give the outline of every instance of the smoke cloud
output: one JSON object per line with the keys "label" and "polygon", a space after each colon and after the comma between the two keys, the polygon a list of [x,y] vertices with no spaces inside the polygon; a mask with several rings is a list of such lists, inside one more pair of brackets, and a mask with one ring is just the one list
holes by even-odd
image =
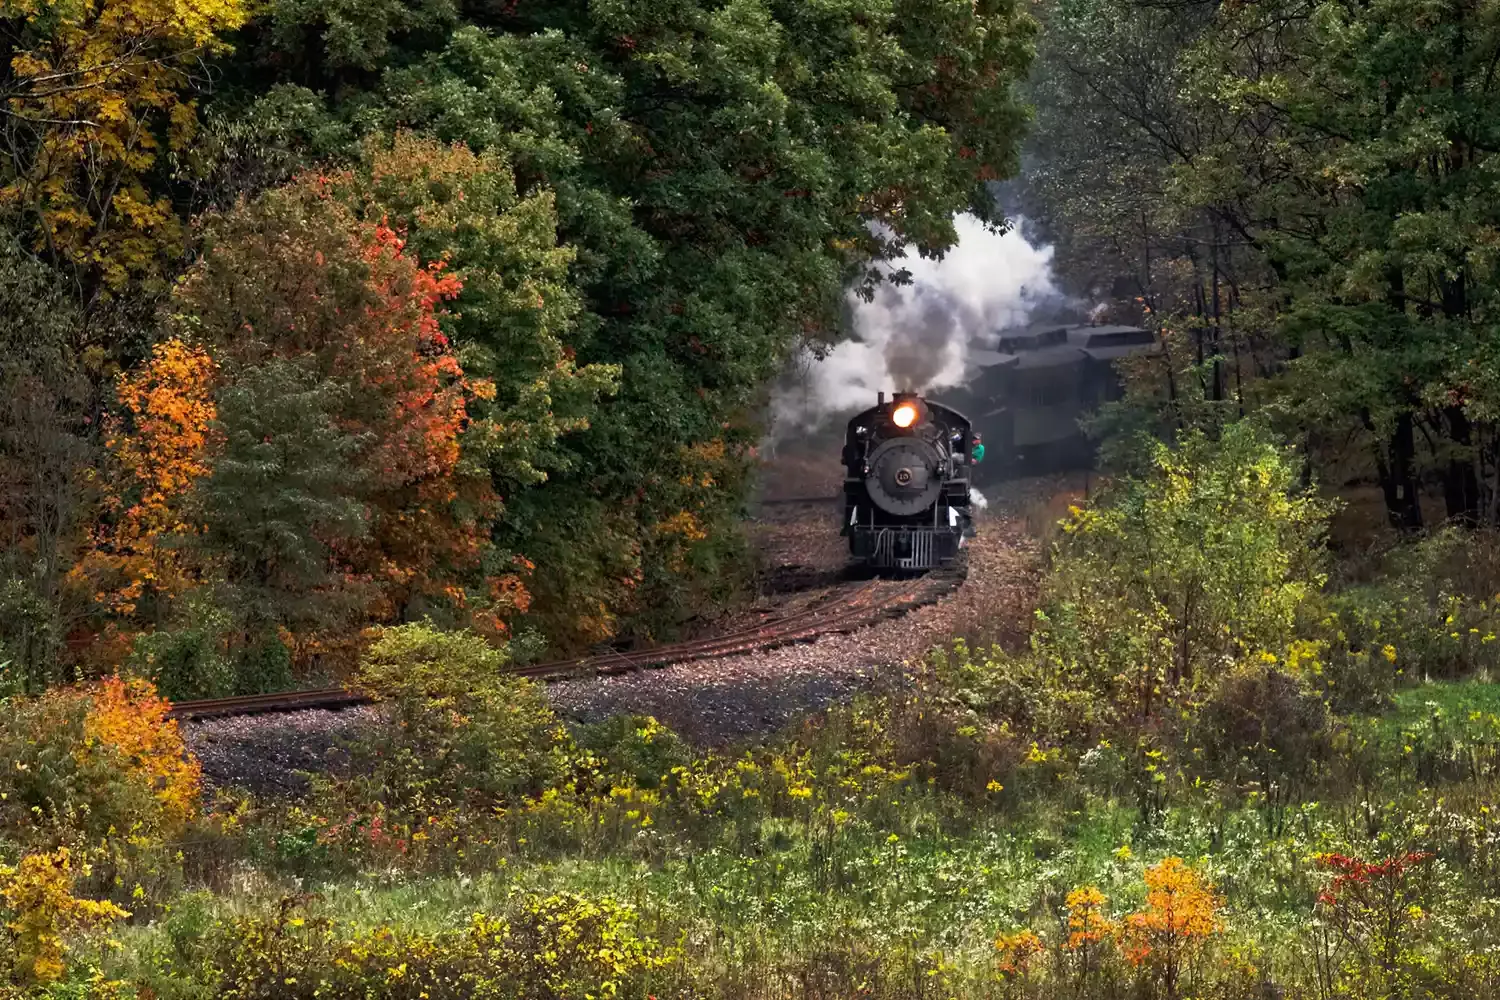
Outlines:
{"label": "smoke cloud", "polygon": [[913,281],[908,285],[880,284],[873,302],[853,301],[854,339],[836,346],[825,359],[801,357],[775,394],[775,435],[816,427],[831,415],[854,412],[874,404],[877,391],[924,391],[961,384],[967,375],[972,350],[993,348],[1001,331],[1026,325],[1038,310],[1063,300],[1051,274],[1052,249],[1027,242],[1018,223],[1002,234],[993,232],[973,216],[963,215],[954,220],[960,241],[941,261],[912,256],[893,262],[889,271],[908,270]]}

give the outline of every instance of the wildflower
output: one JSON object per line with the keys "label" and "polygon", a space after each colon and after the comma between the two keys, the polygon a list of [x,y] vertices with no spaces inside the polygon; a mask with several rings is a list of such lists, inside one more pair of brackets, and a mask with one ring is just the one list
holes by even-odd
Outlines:
{"label": "wildflower", "polygon": [[996,780],[992,779],[986,785],[986,790],[992,793],[997,793],[1003,790],[1004,786]]}
{"label": "wildflower", "polygon": [[1387,644],[1382,647],[1381,653],[1388,662],[1395,663],[1397,656],[1397,651],[1394,646]]}

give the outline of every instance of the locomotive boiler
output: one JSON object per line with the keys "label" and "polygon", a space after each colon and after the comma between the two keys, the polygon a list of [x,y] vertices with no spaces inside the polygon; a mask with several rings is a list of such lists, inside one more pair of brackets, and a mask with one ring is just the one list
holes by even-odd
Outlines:
{"label": "locomotive boiler", "polygon": [[912,393],[897,393],[888,403],[882,391],[875,406],[849,420],[843,456],[845,471],[843,527],[854,563],[873,569],[926,570],[950,565],[958,560],[968,538],[974,535],[970,503],[971,469],[984,453],[968,419],[955,410]]}

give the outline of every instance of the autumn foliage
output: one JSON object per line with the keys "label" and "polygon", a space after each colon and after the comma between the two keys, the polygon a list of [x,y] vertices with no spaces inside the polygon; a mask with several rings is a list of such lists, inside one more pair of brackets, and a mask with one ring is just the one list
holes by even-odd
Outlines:
{"label": "autumn foliage", "polygon": [[184,594],[198,578],[183,547],[172,543],[194,533],[183,506],[193,486],[211,470],[216,410],[213,397],[218,367],[205,349],[174,339],[158,345],[142,368],[120,377],[116,393],[119,411],[108,420],[105,444],[118,468],[106,484],[105,511],[113,516],[96,530],[93,546],[77,569],[99,587],[96,599],[119,615],[130,616],[143,598],[170,599]]}
{"label": "autumn foliage", "polygon": [[176,723],[167,717],[168,706],[147,680],[111,677],[87,686],[56,688],[36,698],[17,698],[4,703],[5,712],[0,721],[0,753],[9,763],[0,776],[0,823],[9,838],[29,846],[46,848],[80,842],[97,843],[110,834],[147,839],[177,835],[198,813],[201,791],[201,765],[187,753]]}
{"label": "autumn foliage", "polygon": [[245,23],[249,5],[234,0],[17,0],[0,7],[0,21],[11,20],[21,45],[10,53],[11,86],[4,95],[15,171],[0,186],[0,205],[35,215],[34,244],[86,279],[115,294],[134,281],[161,286],[170,260],[181,255],[184,226],[170,198],[153,188],[148,174],[168,155],[183,155],[198,133],[198,107],[188,88],[204,54],[224,50],[220,35]]}
{"label": "autumn foliage", "polygon": [[1123,929],[1126,957],[1133,965],[1149,967],[1157,976],[1164,994],[1170,998],[1177,996],[1184,973],[1188,970],[1196,950],[1208,939],[1224,929],[1217,914],[1221,904],[1211,885],[1179,858],[1169,857],[1144,872],[1148,895],[1142,908],[1126,917]]}
{"label": "autumn foliage", "polygon": [[334,194],[340,178],[308,174],[224,217],[211,234],[211,250],[177,290],[178,305],[195,316],[177,336],[157,346],[147,363],[120,378],[106,446],[113,461],[106,492],[107,520],[79,569],[125,631],[170,627],[195,594],[232,599],[238,631],[224,638],[231,648],[250,648],[290,625],[298,653],[337,650],[370,622],[396,622],[420,609],[504,637],[509,616],[528,607],[523,561],[491,558],[491,525],[501,506],[485,470],[464,460],[461,442],[470,422],[469,404],[495,398],[494,383],[466,376],[444,330],[448,306],[464,285],[442,260],[421,262],[386,218],[365,222]]}
{"label": "autumn foliage", "polygon": [[126,681],[117,676],[101,680],[88,691],[89,709],[84,718],[84,742],[74,753],[87,755],[96,745],[119,757],[124,773],[150,787],[160,809],[162,825],[168,829],[179,829],[197,813],[201,791],[201,767],[196,759],[187,753],[175,720],[168,718],[169,704],[157,695],[151,682],[136,678]]}
{"label": "autumn foliage", "polygon": [[61,978],[66,970],[64,936],[98,928],[131,915],[111,902],[78,898],[72,894],[77,870],[70,849],[63,847],[52,852],[27,855],[14,867],[0,866],[0,912],[6,916],[0,938],[9,937],[11,975],[24,983],[49,984]]}
{"label": "autumn foliage", "polygon": [[1342,853],[1326,853],[1316,856],[1317,868],[1330,878],[1317,897],[1317,908],[1347,945],[1353,948],[1362,961],[1388,975],[1395,970],[1409,941],[1410,928],[1423,918],[1421,873],[1434,855],[1425,851],[1409,851],[1373,861]]}

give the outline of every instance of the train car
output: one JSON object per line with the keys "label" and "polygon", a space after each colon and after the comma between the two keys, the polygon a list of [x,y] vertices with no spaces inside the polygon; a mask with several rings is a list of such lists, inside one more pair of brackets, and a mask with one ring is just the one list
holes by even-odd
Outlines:
{"label": "train car", "polygon": [[1076,326],[1043,328],[1001,336],[995,351],[972,352],[973,370],[965,387],[946,396],[973,415],[973,427],[982,434],[990,453],[983,472],[985,481],[1042,473],[1086,469],[1094,463],[1094,448],[1079,426],[1081,418],[1121,395],[1121,384],[1113,362],[1122,357],[1159,349],[1152,331],[1128,326]]}
{"label": "train car", "polygon": [[843,456],[845,471],[843,528],[854,564],[876,570],[929,570],[953,564],[974,532],[970,504],[971,470],[984,453],[968,419],[954,409],[912,393],[897,393],[888,403],[882,391],[875,406],[849,420]]}

